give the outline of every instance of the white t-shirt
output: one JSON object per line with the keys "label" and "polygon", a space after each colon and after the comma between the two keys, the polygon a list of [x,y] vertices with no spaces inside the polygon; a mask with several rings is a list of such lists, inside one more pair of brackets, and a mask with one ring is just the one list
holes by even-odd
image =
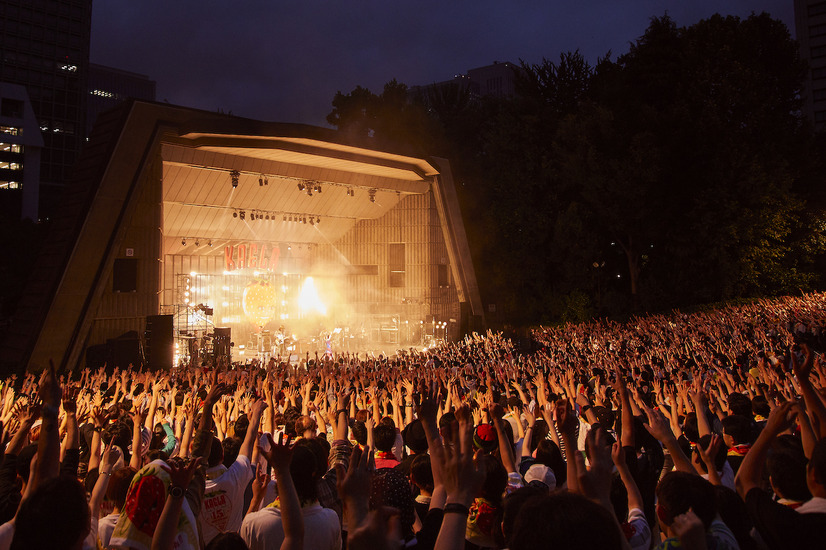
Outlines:
{"label": "white t-shirt", "polygon": [[633,550],[646,550],[650,547],[652,536],[650,528],[642,510],[634,508],[629,511],[628,519],[627,536],[629,544]]}
{"label": "white t-shirt", "polygon": [[818,497],[814,497],[808,501],[799,507],[795,510],[799,513],[826,513],[826,498]]}
{"label": "white t-shirt", "polygon": [[201,526],[204,540],[206,544],[219,534],[225,532],[237,532],[240,527],[244,514],[244,496],[246,488],[253,477],[253,473],[249,457],[240,454],[237,459],[228,469],[222,465],[208,469],[202,508],[199,515],[199,522]]}
{"label": "white t-shirt", "polygon": [[119,513],[112,513],[100,519],[98,526],[98,537],[103,548],[108,547],[112,535],[120,515]]}
{"label": "white t-shirt", "polygon": [[[321,507],[318,503],[301,508],[304,522],[304,543],[303,548],[307,550],[341,550],[341,530],[338,517],[335,511]],[[241,527],[240,534],[250,550],[267,550],[273,548],[280,548],[285,538],[280,509],[273,507],[268,507],[261,510],[247,515],[244,519]]]}
{"label": "white t-shirt", "polygon": [[84,539],[82,546],[82,550],[96,550],[98,546],[98,541],[99,519],[93,516],[90,521],[90,531]]}
{"label": "white t-shirt", "polygon": [[0,550],[7,550],[10,548],[15,532],[15,525],[13,520],[11,520],[1,525],[0,526]]}

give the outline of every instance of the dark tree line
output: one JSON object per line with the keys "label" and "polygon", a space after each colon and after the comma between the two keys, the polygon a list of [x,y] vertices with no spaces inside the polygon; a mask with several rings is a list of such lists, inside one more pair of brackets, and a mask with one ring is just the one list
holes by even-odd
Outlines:
{"label": "dark tree line", "polygon": [[826,241],[824,136],[814,134],[800,112],[799,92],[806,68],[785,25],[764,13],[743,19],[717,15],[688,27],[677,27],[669,17],[654,18],[643,36],[613,62],[609,54],[591,66],[578,51],[536,64],[521,63],[515,98],[476,98],[459,86],[434,87],[415,95],[393,79],[378,96],[359,86],[349,94],[337,93],[328,121],[354,138],[376,146],[451,158],[484,302],[496,303],[503,321],[514,323],[583,319],[597,314],[614,316],[741,298],[799,292],[824,286]]}

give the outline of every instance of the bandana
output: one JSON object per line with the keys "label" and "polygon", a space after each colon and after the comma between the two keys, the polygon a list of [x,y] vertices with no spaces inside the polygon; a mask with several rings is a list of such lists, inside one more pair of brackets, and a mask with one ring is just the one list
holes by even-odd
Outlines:
{"label": "bandana", "polygon": [[493,504],[482,498],[476,498],[471,506],[467,522],[465,538],[469,541],[480,546],[488,547],[493,546],[493,531],[497,509]]}
{"label": "bandana", "polygon": [[[170,478],[169,474],[160,467],[166,464],[160,460],[155,460],[141,469],[132,480],[124,506],[110,541],[110,546],[139,550],[150,550],[154,532],[165,504]],[[196,525],[196,519],[186,499],[184,499],[177,525],[177,533],[172,546],[173,550],[198,550],[200,546]]]}
{"label": "bandana", "polygon": [[780,498],[777,502],[791,509],[795,510],[802,506],[805,503],[802,501],[798,501]]}
{"label": "bandana", "polygon": [[743,444],[739,445],[736,445],[728,449],[727,456],[745,456],[750,449],[752,445],[750,444]]}

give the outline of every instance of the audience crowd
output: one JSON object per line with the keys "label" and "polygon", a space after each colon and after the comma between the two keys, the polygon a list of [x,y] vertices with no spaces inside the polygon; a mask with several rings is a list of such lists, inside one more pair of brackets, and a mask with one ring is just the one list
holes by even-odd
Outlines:
{"label": "audience crowd", "polygon": [[7,549],[395,549],[672,549],[700,550],[819,548],[826,547],[826,364],[822,357],[826,335],[826,294],[810,294],[697,313],[637,317],[626,323],[604,321],[534,329],[535,352],[523,355],[499,333],[475,334],[431,350],[400,352],[392,358],[347,354],[310,358],[291,364],[272,357],[267,364],[211,364],[165,372],[146,372],[132,365],[58,374],[52,365],[39,376],[11,377],[0,385],[2,436],[0,471],[0,550]]}

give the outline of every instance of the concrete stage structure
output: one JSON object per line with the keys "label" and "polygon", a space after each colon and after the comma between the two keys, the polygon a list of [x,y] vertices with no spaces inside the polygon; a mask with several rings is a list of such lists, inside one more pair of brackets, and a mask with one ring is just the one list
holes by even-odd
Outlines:
{"label": "concrete stage structure", "polygon": [[100,117],[75,171],[74,180],[9,331],[5,335],[1,356],[3,370],[38,369],[53,359],[59,368],[75,368],[86,363],[86,349],[130,334],[138,340],[141,362],[163,350],[156,368],[222,354],[230,335],[234,359],[352,349],[388,351],[457,337],[484,324],[481,303],[448,161],[354,146],[336,131],[306,125],[269,123],[157,103],[132,101]]}

